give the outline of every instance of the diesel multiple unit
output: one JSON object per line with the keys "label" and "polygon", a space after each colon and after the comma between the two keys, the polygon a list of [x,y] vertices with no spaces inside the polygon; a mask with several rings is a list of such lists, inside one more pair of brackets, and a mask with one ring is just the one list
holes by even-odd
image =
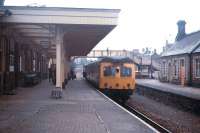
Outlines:
{"label": "diesel multiple unit", "polygon": [[113,98],[117,98],[123,101],[126,101],[133,92],[135,88],[135,69],[134,64],[132,60],[128,58],[110,57],[105,57],[98,60],[85,66],[84,71],[85,75],[84,73],[86,79],[93,84],[100,90],[113,97]]}

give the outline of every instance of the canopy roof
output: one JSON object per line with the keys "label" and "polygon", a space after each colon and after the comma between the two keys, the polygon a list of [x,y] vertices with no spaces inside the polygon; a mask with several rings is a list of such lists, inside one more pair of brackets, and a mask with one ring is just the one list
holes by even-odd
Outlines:
{"label": "canopy roof", "polygon": [[56,44],[56,29],[57,27],[61,28],[64,32],[63,40],[65,48],[67,52],[68,56],[81,56],[87,55],[92,48],[99,42],[117,25],[118,15],[120,11],[119,9],[97,9],[75,8],[69,8],[47,7],[27,7],[5,6],[1,6],[0,10],[9,10],[12,14],[9,16],[0,16],[0,24],[4,26],[2,26],[4,31],[8,31],[15,36],[20,43],[25,43],[31,45],[38,45],[42,47],[46,51],[49,56],[55,56]]}

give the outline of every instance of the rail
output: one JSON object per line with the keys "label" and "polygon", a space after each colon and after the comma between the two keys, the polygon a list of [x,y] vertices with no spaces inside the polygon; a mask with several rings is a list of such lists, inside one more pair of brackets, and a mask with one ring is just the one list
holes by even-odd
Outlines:
{"label": "rail", "polygon": [[171,133],[171,131],[170,131],[156,122],[149,118],[147,116],[135,109],[131,106],[127,104],[124,104],[123,107],[127,109],[129,111],[143,120],[156,129],[160,132],[163,133]]}
{"label": "rail", "polygon": [[157,123],[152,120],[143,114],[132,107],[128,105],[121,103],[119,102],[121,101],[116,101],[112,99],[98,90],[96,88],[96,92],[97,91],[102,95],[112,102],[116,105],[121,108],[125,111],[132,115],[133,117],[134,115],[136,119],[136,117],[139,119],[144,122],[157,131],[163,133],[171,133],[171,131],[170,131],[164,127]]}

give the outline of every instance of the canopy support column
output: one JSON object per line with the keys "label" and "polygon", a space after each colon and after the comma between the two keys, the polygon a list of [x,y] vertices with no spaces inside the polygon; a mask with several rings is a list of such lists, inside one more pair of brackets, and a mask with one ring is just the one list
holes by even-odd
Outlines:
{"label": "canopy support column", "polygon": [[52,90],[52,94],[51,94],[53,98],[60,98],[62,97],[62,93],[64,78],[63,79],[64,74],[63,70],[64,66],[64,62],[63,62],[64,60],[63,55],[65,51],[63,42],[63,38],[64,34],[61,29],[60,27],[56,27],[56,88]]}

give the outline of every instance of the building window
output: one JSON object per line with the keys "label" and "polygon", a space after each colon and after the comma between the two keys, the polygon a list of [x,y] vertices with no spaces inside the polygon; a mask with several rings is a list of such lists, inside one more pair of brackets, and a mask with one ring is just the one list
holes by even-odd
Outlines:
{"label": "building window", "polygon": [[181,67],[184,67],[185,65],[184,59],[181,59],[180,62]]}
{"label": "building window", "polygon": [[104,76],[115,76],[116,72],[116,71],[115,67],[104,67]]}
{"label": "building window", "polygon": [[174,61],[174,75],[177,76],[178,76],[178,63],[175,59]]}
{"label": "building window", "polygon": [[166,62],[163,62],[163,75],[166,75]]}
{"label": "building window", "polygon": [[15,51],[14,47],[14,43],[11,41],[8,42],[10,43],[9,47],[10,45],[9,50],[10,50],[9,53],[9,70],[10,72],[14,72],[14,51]]}
{"label": "building window", "polygon": [[123,67],[125,66],[121,67],[121,77],[130,77],[132,74],[132,69],[128,67]]}
{"label": "building window", "polygon": [[200,58],[198,58],[195,60],[196,68],[196,74],[195,72],[196,76],[196,77],[200,77]]}

